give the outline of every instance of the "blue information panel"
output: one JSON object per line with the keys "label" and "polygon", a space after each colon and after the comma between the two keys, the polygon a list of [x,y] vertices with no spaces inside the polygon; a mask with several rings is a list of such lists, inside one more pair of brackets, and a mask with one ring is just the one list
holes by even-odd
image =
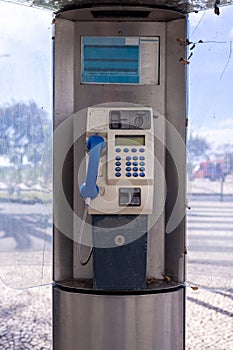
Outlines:
{"label": "blue information panel", "polygon": [[81,83],[90,83],[101,84],[105,83],[112,84],[158,84],[159,49],[159,38],[157,37],[144,38],[134,37],[82,37],[82,56]]}

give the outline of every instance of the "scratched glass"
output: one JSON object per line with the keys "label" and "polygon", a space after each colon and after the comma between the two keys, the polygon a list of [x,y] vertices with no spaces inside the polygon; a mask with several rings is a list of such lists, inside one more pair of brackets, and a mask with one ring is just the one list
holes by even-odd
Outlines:
{"label": "scratched glass", "polygon": [[[52,12],[25,8],[23,12],[19,6],[1,3],[0,72],[1,79],[0,86],[1,93],[0,102],[0,230],[0,276],[7,285],[13,288],[23,288],[46,284],[51,282],[52,261],[52,222],[50,213],[52,204],[52,152],[47,152],[47,159],[43,158],[44,150],[51,136],[52,130],[51,97],[51,39],[50,26],[52,19]],[[17,17],[14,22],[13,14],[16,10]],[[42,161],[44,163],[43,172],[41,167]],[[11,21],[8,20],[11,12]]]}

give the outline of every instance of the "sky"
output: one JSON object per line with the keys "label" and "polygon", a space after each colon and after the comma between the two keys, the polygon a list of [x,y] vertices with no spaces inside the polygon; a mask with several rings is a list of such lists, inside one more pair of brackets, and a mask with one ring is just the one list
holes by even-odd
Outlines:
{"label": "sky", "polygon": [[189,132],[194,134],[203,136],[216,147],[221,144],[231,143],[233,146],[233,49],[232,45],[233,37],[233,6],[229,6],[220,8],[220,16],[215,15],[213,10],[191,14],[189,26],[189,40],[195,43],[201,40],[205,43],[196,44],[195,48],[191,51],[193,55],[190,59],[190,63],[188,67],[189,75],[189,107],[188,111],[189,125]]}
{"label": "sky", "polygon": [[[189,40],[195,43],[202,39],[203,43],[196,44],[192,51],[192,55],[188,69],[189,86],[188,103],[189,133],[205,137],[209,143],[216,148],[224,143],[233,144],[233,82],[233,49],[232,45],[233,37],[233,6],[220,7],[220,16],[215,15],[213,10],[203,11],[189,15]],[[52,55],[51,24],[53,16],[52,11],[32,8],[0,1],[0,105],[20,100],[28,101],[33,99],[40,106],[49,111],[51,107],[51,99],[52,76],[51,63]]]}
{"label": "sky", "polygon": [[47,111],[51,111],[51,92],[52,82],[51,59],[52,55],[51,24],[53,17],[52,11],[40,9],[36,9],[22,5],[18,5],[0,1],[0,105],[7,103],[11,103],[13,100],[18,101],[26,101],[33,100]]}

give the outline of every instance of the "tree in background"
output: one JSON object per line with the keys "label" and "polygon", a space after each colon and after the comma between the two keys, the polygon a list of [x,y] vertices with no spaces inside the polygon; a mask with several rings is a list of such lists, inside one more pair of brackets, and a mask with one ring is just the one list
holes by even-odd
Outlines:
{"label": "tree in background", "polygon": [[203,157],[206,156],[207,151],[211,149],[210,145],[207,142],[203,137],[198,136],[194,136],[191,134],[188,140],[187,145],[189,154],[193,160],[194,159],[203,156]]}
{"label": "tree in background", "polygon": [[18,179],[15,179],[16,182],[20,182],[22,178],[22,168],[24,163],[30,163],[33,167],[37,167],[40,163],[45,145],[51,134],[51,124],[47,112],[37,106],[36,103],[31,101],[30,103],[19,102],[9,105],[0,107],[0,155],[3,155],[8,158],[10,163],[14,164],[17,169],[17,175]]}

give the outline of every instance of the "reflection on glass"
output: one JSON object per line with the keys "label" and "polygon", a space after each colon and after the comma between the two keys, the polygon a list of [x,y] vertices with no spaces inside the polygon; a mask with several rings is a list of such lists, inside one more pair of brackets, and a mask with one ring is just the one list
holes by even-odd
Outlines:
{"label": "reflection on glass", "polygon": [[43,157],[48,142],[51,137],[52,125],[52,119],[50,109],[51,94],[50,89],[50,40],[50,26],[52,13],[11,4],[1,3],[0,24],[1,34],[0,41],[0,73],[1,77],[0,86],[1,93],[0,100],[0,235],[0,276],[7,285],[16,288],[21,288],[43,284],[51,282],[52,220],[48,212],[52,204],[52,153],[47,152],[47,157]]}
{"label": "reflection on glass", "polygon": [[[187,289],[187,349],[194,349],[199,348],[206,349],[211,348],[216,349],[223,347],[230,350],[233,340],[232,331],[227,329],[232,312],[233,264],[233,147],[232,88],[232,75],[233,69],[232,52],[232,24],[233,6],[220,9],[220,16],[216,16],[213,10],[191,15],[190,39],[190,60],[189,69],[190,77],[189,112],[188,145],[189,158],[187,162],[187,170],[188,180],[192,187],[191,200],[188,204],[187,222],[188,244],[187,267],[187,279],[190,286],[198,286],[199,290]],[[224,335],[219,338],[219,334]]]}
{"label": "reflection on glass", "polygon": [[28,283],[39,284],[43,284],[50,281],[49,270],[45,268],[51,265],[50,256],[52,239],[51,232],[51,221],[45,209],[44,204],[51,202],[51,186],[52,163],[43,164],[43,173],[41,172],[42,164],[42,157],[45,146],[51,134],[51,118],[45,111],[41,109],[33,102],[27,103],[20,102],[5,106],[0,106],[0,137],[1,141],[0,154],[1,163],[0,178],[0,221],[1,243],[1,264],[5,266],[1,271],[1,276],[7,284],[16,287],[26,287]]}

